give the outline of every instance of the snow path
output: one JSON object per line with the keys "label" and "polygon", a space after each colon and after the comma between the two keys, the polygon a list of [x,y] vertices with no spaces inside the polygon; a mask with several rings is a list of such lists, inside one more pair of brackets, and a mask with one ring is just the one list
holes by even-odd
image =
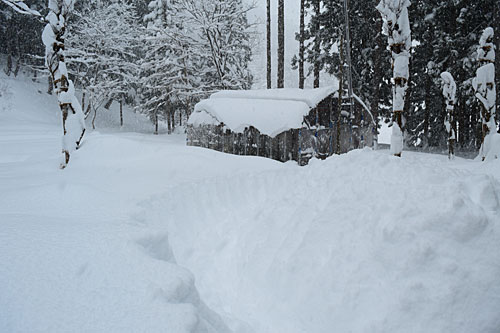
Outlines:
{"label": "snow path", "polygon": [[500,317],[500,162],[482,163],[458,159],[450,163],[444,156],[408,153],[400,160],[385,152],[358,151],[300,168],[292,163],[283,164],[262,158],[238,157],[184,145],[184,136],[153,136],[144,134],[95,132],[87,136],[83,148],[73,155],[68,170],[59,171],[60,122],[54,98],[36,92],[31,82],[7,79],[0,73],[0,84],[8,83],[11,92],[0,97],[0,301],[0,332],[125,332],[227,332],[227,327],[237,332],[499,332]]}

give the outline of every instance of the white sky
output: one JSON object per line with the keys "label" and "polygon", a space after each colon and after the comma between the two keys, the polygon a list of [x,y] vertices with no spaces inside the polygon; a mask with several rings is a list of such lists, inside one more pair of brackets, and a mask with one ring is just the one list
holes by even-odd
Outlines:
{"label": "white sky", "polygon": [[[298,87],[298,72],[291,69],[291,61],[294,55],[298,53],[298,41],[295,40],[295,34],[299,31],[300,17],[300,0],[285,0],[285,87]],[[249,14],[250,21],[259,23],[258,28],[259,35],[257,39],[258,45],[254,48],[253,61],[251,65],[254,76],[254,84],[253,88],[266,88],[266,0],[255,0],[257,8]],[[276,75],[277,63],[277,0],[271,0],[271,6],[272,28],[272,79],[273,88],[275,87],[277,79]],[[335,78],[322,73],[321,82],[322,86],[330,84]],[[306,87],[312,87],[312,78],[306,79]],[[306,75],[308,68],[308,64],[306,64]]]}

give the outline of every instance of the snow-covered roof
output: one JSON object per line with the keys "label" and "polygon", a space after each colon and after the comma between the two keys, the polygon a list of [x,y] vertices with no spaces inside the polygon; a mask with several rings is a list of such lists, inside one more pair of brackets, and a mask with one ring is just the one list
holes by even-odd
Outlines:
{"label": "snow-covered roof", "polygon": [[208,99],[202,101],[197,104],[187,123],[194,126],[207,125],[217,125],[221,123],[234,132],[241,133],[248,127],[252,126],[262,133],[272,137],[290,129],[301,127],[305,116],[323,100],[330,95],[336,93],[339,87],[329,86],[324,88],[310,89],[281,89],[255,90],[221,91],[214,94]]}

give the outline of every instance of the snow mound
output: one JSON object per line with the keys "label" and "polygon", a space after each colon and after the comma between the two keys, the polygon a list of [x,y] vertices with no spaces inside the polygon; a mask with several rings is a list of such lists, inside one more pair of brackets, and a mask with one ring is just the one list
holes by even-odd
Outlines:
{"label": "snow mound", "polygon": [[[495,175],[472,170],[483,165],[458,159],[452,164],[443,156],[409,153],[402,160],[386,153],[366,150],[333,157],[323,162],[313,160],[310,166],[302,168],[287,163],[279,170],[216,178],[180,186],[163,195],[154,196],[145,203],[143,214],[170,232],[172,248],[178,260],[197,276],[199,290],[210,306],[220,313],[241,319],[258,332],[493,332],[500,327],[500,285],[498,281],[500,270],[500,175],[497,169]],[[252,331],[238,321],[229,321],[235,331]]]}

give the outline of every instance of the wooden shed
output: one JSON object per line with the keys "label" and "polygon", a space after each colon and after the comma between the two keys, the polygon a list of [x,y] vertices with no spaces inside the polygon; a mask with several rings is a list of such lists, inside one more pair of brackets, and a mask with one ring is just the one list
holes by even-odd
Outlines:
{"label": "wooden shed", "polygon": [[353,118],[346,112],[339,109],[338,88],[334,86],[314,89],[281,89],[234,91],[221,91],[198,103],[188,121],[187,132],[187,145],[198,146],[232,154],[260,156],[282,161],[294,160],[305,166],[311,157],[315,157],[323,159],[334,154],[344,153],[355,148],[372,145],[374,128],[373,118],[359,104],[355,107],[357,116]]}

